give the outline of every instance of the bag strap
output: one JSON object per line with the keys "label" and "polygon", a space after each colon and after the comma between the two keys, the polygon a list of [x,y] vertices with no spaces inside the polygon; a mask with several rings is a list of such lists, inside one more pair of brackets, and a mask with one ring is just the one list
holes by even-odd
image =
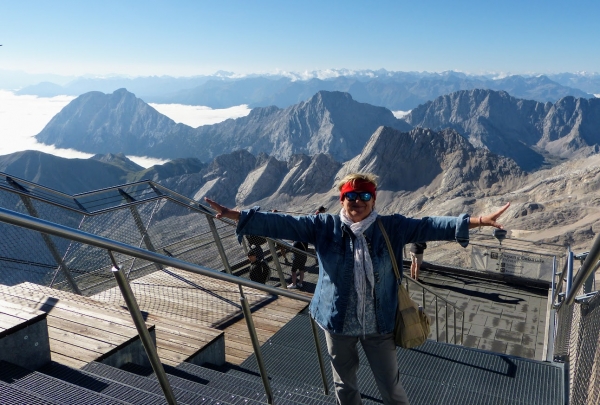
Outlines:
{"label": "bag strap", "polygon": [[396,261],[394,253],[392,249],[391,243],[388,236],[386,231],[379,217],[378,216],[377,221],[377,222],[386,242],[392,263],[393,268],[399,285],[401,284],[401,281],[399,269]]}

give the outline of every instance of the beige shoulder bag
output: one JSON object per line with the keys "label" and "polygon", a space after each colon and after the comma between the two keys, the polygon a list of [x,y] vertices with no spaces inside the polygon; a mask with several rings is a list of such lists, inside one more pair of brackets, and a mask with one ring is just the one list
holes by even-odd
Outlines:
{"label": "beige shoulder bag", "polygon": [[430,331],[430,321],[429,317],[410,297],[401,282],[400,273],[389,238],[379,217],[377,221],[386,242],[394,270],[397,279],[398,289],[397,293],[398,297],[398,308],[396,314],[395,328],[393,333],[396,345],[407,349],[415,347],[424,343],[429,335]]}

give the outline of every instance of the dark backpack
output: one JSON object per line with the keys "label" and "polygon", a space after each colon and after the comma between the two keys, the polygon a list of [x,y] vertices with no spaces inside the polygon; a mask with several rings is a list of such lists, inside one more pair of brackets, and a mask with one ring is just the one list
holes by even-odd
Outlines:
{"label": "dark backpack", "polygon": [[250,280],[264,284],[269,279],[270,273],[270,269],[267,264],[263,261],[258,261],[251,264],[250,271]]}

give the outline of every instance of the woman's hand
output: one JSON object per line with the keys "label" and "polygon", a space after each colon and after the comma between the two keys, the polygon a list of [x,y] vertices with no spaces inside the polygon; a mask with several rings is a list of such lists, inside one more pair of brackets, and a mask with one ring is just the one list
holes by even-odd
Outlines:
{"label": "woman's hand", "polygon": [[503,230],[503,225],[495,221],[509,208],[511,202],[509,202],[499,210],[493,214],[487,215],[483,215],[478,217],[471,217],[470,219],[469,228],[472,228],[484,226],[490,226],[498,228]]}
{"label": "woman's hand", "polygon": [[236,210],[233,210],[223,206],[216,202],[206,197],[205,196],[205,200],[217,213],[216,218],[226,218],[238,221],[240,217],[240,212]]}

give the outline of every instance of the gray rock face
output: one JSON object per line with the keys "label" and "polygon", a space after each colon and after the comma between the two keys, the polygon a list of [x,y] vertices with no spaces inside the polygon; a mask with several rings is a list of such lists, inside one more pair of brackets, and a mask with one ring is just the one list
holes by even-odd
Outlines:
{"label": "gray rock face", "polygon": [[394,117],[391,111],[384,108],[356,102],[348,93],[334,92],[319,92],[308,100],[284,110],[272,107],[254,109],[247,117],[227,120],[219,124],[203,126],[195,129],[182,124],[176,124],[122,88],[110,95],[94,92],[83,95],[74,100],[55,116],[36,138],[43,143],[95,153],[118,152],[164,158],[194,157],[206,162],[232,150],[245,149],[254,154],[266,153],[279,159],[286,159],[295,154],[315,155],[321,153],[330,153],[337,161],[344,161],[355,155],[378,126],[384,125],[408,130],[410,126]]}
{"label": "gray rock face", "polygon": [[[146,151],[163,151],[162,155],[170,158],[189,157],[191,155],[175,156],[173,151],[187,149],[193,129],[189,127],[175,122],[157,111],[124,89],[120,89],[111,94],[96,92],[87,93],[72,101],[57,114],[35,138],[40,142],[92,153],[123,153],[133,155],[144,155]],[[155,153],[147,156],[161,157]]]}
{"label": "gray rock face", "polygon": [[495,155],[484,149],[476,149],[455,131],[449,129],[439,132],[417,128],[406,134],[390,128],[381,127],[373,135],[359,156],[347,162],[336,176],[337,181],[349,172],[372,172],[380,175],[380,183],[378,188],[377,207],[383,213],[400,212],[417,213],[429,205],[439,206],[439,201],[469,198],[479,198],[519,184],[523,181],[524,173],[511,159]]}
{"label": "gray rock face", "polygon": [[122,168],[128,171],[138,171],[143,170],[143,167],[139,165],[127,158],[124,154],[120,153],[116,154],[109,153],[104,155],[100,154],[95,155],[90,158],[91,159],[106,163],[109,163]]}
{"label": "gray rock face", "polygon": [[551,106],[544,118],[542,126],[542,137],[537,141],[538,146],[557,156],[568,158],[575,156],[586,156],[592,153],[597,153],[599,149],[600,137],[600,99],[578,99],[571,97],[566,97]]}
{"label": "gray rock face", "polygon": [[246,206],[267,197],[275,192],[279,187],[284,177],[287,170],[287,164],[272,157],[265,156],[258,160],[260,163],[257,168],[251,171],[240,186],[236,198],[236,205],[241,206]]}
{"label": "gray rock face", "polygon": [[524,170],[534,170],[541,168],[547,154],[565,159],[576,156],[586,156],[596,151],[600,142],[600,99],[576,99],[572,97],[565,97],[554,104],[516,99],[507,93],[488,90],[459,91],[440,97],[413,110],[404,119],[411,125],[439,130],[447,127],[452,128],[468,139],[471,144],[477,147],[484,147],[495,153],[510,157],[516,161]]}

